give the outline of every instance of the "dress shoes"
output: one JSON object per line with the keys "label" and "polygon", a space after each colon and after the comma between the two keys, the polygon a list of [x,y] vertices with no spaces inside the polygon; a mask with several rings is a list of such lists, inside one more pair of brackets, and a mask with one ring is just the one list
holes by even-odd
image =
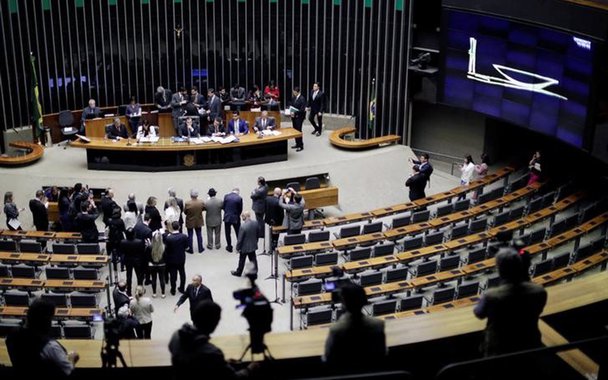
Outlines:
{"label": "dress shoes", "polygon": [[313,130],[311,134],[314,135],[317,133],[316,130]]}
{"label": "dress shoes", "polygon": [[296,149],[299,147],[296,145],[292,146],[291,145],[291,149]]}
{"label": "dress shoes", "polygon": [[193,250],[189,249],[185,249],[187,250],[185,252],[189,254],[193,254]]}
{"label": "dress shoes", "polygon": [[197,252],[200,254],[202,254],[205,250],[206,249],[202,249]]}
{"label": "dress shoes", "polygon": [[175,289],[171,289],[170,292],[171,295],[175,295],[176,293]]}
{"label": "dress shoes", "polygon": [[241,273],[240,275],[237,271],[231,271],[231,274],[236,277],[241,277]]}
{"label": "dress shoes", "polygon": [[298,147],[296,150],[296,152],[299,152],[303,150],[305,148],[301,147]]}
{"label": "dress shoes", "polygon": [[230,245],[229,247],[226,247],[226,251],[230,253],[234,252],[233,251],[233,249]]}
{"label": "dress shoes", "polygon": [[318,137],[321,136],[321,132],[316,132],[316,136]]}
{"label": "dress shoes", "polygon": [[183,288],[178,288],[178,291],[183,294],[185,291]]}

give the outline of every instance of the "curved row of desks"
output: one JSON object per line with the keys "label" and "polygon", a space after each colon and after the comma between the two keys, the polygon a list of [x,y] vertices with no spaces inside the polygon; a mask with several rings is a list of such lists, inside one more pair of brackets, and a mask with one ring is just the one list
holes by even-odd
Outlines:
{"label": "curved row of desks", "polygon": [[9,156],[0,156],[0,166],[7,166],[12,167],[21,166],[33,163],[40,159],[44,153],[44,146],[30,142],[24,141],[16,141],[9,143],[9,146],[26,151],[25,155]]}
{"label": "curved row of desks", "polygon": [[[483,330],[486,322],[475,318],[472,311],[473,305],[443,312],[412,316],[405,321],[399,320],[390,320],[386,322],[386,334],[388,347],[393,347],[429,341],[476,332]],[[588,276],[583,279],[556,285],[547,289],[548,301],[543,313],[543,317],[608,300],[608,292],[604,289],[608,279],[608,273],[604,272]],[[266,335],[265,342],[276,360],[312,357],[320,357],[323,353],[325,340],[329,329],[313,329],[292,332],[270,333]],[[170,366],[170,357],[167,347],[169,340],[121,340],[120,350],[126,358],[128,366]],[[101,365],[99,353],[103,342],[99,340],[61,340],[66,349],[79,352],[81,359],[77,366],[99,368]],[[211,341],[222,349],[227,358],[239,358],[249,343],[249,336],[244,333],[240,335],[214,337]],[[0,364],[10,365],[4,341],[0,339]]]}
{"label": "curved row of desks", "polygon": [[352,127],[344,127],[333,132],[330,136],[330,143],[337,147],[354,150],[377,147],[382,145],[400,142],[401,136],[397,135],[389,135],[381,136],[369,139],[348,140],[344,139],[345,135],[356,133],[356,128]]}

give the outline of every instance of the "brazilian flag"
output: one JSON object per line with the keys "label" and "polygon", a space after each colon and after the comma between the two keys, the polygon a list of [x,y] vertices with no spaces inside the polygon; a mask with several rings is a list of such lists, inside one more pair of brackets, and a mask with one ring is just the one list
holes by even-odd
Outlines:
{"label": "brazilian flag", "polygon": [[377,103],[376,100],[376,87],[375,78],[372,78],[369,94],[368,98],[370,99],[369,101],[369,105],[368,126],[370,130],[373,130],[375,122],[376,114]]}
{"label": "brazilian flag", "polygon": [[31,112],[32,124],[33,136],[36,140],[37,133],[41,130],[42,126],[42,107],[39,100],[39,87],[36,73],[35,64],[35,57],[30,53],[31,71]]}

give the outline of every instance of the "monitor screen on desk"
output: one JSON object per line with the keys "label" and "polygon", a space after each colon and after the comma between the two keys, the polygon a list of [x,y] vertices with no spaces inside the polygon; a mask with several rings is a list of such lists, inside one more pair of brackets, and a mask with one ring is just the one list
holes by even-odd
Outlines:
{"label": "monitor screen on desk", "polygon": [[579,148],[583,147],[588,118],[594,70],[594,59],[597,43],[584,37],[541,26],[475,13],[445,8],[442,13],[444,54],[443,59],[442,81],[439,93],[443,103],[476,111],[559,139]]}
{"label": "monitor screen on desk", "polygon": [[94,113],[89,113],[85,114],[85,119],[87,120],[94,119],[99,117],[99,115]]}

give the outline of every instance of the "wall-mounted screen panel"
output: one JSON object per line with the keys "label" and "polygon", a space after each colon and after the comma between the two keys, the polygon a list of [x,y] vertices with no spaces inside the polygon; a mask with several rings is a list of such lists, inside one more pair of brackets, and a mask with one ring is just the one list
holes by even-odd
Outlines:
{"label": "wall-mounted screen panel", "polygon": [[585,131],[588,119],[588,106],[591,94],[595,43],[588,39],[552,29],[485,15],[448,9],[442,11],[444,51],[441,99],[446,104],[469,109],[511,122],[557,138],[577,147],[583,147]]}

